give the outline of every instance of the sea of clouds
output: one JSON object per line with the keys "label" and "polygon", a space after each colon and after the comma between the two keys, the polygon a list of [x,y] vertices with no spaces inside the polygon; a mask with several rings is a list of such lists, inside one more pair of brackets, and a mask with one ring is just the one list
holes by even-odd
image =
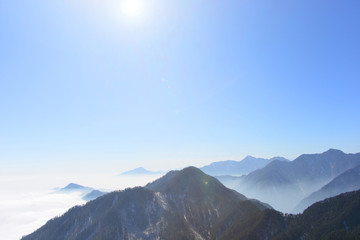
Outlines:
{"label": "sea of clouds", "polygon": [[2,239],[13,240],[18,240],[23,236],[31,233],[43,225],[49,220],[64,213],[70,208],[76,205],[82,205],[86,203],[81,197],[81,193],[77,192],[67,193],[59,193],[56,188],[61,188],[72,182],[97,189],[111,191],[124,189],[128,187],[141,186],[160,177],[161,175],[118,176],[96,175],[66,176],[50,174],[42,174],[30,176],[0,176],[0,231]]}

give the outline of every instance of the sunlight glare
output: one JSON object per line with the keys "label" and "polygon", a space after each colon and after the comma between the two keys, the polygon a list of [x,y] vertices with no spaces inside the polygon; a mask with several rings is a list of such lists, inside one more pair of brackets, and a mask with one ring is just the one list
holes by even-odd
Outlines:
{"label": "sunlight glare", "polygon": [[125,0],[121,1],[121,12],[124,17],[128,19],[138,19],[144,17],[145,11],[145,5],[144,0]]}

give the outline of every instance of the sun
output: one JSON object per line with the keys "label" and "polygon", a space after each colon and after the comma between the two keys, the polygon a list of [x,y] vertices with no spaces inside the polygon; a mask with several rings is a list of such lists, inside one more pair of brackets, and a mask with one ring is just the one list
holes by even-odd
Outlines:
{"label": "sun", "polygon": [[122,0],[121,3],[120,7],[121,9],[122,16],[128,19],[139,19],[144,17],[145,13],[145,4],[144,0]]}

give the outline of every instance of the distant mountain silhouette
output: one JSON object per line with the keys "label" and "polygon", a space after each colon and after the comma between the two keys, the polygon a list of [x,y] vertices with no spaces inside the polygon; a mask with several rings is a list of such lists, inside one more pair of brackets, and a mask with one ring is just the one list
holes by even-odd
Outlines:
{"label": "distant mountain silhouette", "polygon": [[286,162],[290,160],[280,157],[276,157],[269,159],[260,158],[256,158],[251,156],[246,156],[243,160],[239,161],[235,161],[231,160],[224,161],[214,162],[209,165],[199,168],[205,173],[214,176],[229,175],[238,176],[243,175],[264,167],[271,162],[275,160],[284,161]]}
{"label": "distant mountain silhouette", "polygon": [[165,172],[157,171],[157,172],[146,170],[146,169],[142,167],[138,167],[138,168],[128,171],[124,172],[120,174],[119,175],[119,176],[134,175],[151,175],[162,174]]}
{"label": "distant mountain silhouette", "polygon": [[58,193],[70,193],[77,192],[81,193],[81,196],[83,200],[88,201],[96,199],[96,198],[105,194],[107,193],[94,189],[90,187],[86,187],[78,184],[72,183],[71,183],[69,184],[63,188],[61,188],[55,192]]}
{"label": "distant mountain silhouette", "polygon": [[268,207],[257,201],[249,200],[244,196],[223,186],[218,180],[205,174],[200,169],[189,167],[179,171],[172,171],[161,178],[143,187],[139,187],[117,192],[109,193],[94,200],[81,207],[74,207],[62,216],[51,220],[35,232],[23,238],[24,240],[33,239],[72,239],[76,240],[89,239],[197,239],[213,239],[217,238],[230,227],[227,223],[235,218],[240,221],[260,212]]}
{"label": "distant mountain silhouette", "polygon": [[360,189],[360,165],[346,171],[335,178],[330,182],[324,186],[319,190],[311,194],[300,202],[294,210],[295,213],[302,212],[306,208],[312,204],[321,200],[338,195],[342,193],[354,191]]}
{"label": "distant mountain silhouette", "polygon": [[81,185],[73,183],[71,183],[69,184],[60,190],[76,190],[88,188],[89,187],[85,187]]}
{"label": "distant mountain silhouette", "polygon": [[263,168],[250,173],[247,176],[235,178],[219,178],[225,185],[234,189],[244,194],[248,197],[255,198],[268,203],[274,208],[283,212],[291,212],[302,199],[323,186],[340,174],[360,164],[360,153],[356,154],[346,154],[339,150],[331,149],[321,154],[305,154],[300,156],[293,161],[288,162],[275,160],[270,163]]}
{"label": "distant mountain silhouette", "polygon": [[90,187],[86,187],[78,184],[72,183],[69,184],[63,188],[60,189],[56,192],[61,193],[76,192],[80,192],[84,194],[86,194],[94,190],[94,189]]}
{"label": "distant mountain silhouette", "polygon": [[95,199],[106,194],[106,192],[103,192],[98,190],[94,190],[84,196],[81,198],[86,201],[90,201]]}

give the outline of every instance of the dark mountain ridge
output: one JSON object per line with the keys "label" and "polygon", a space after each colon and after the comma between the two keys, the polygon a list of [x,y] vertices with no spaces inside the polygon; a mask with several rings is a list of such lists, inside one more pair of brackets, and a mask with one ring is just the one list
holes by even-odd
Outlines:
{"label": "dark mountain ridge", "polygon": [[360,232],[360,191],[356,191],[342,194],[316,203],[305,210],[303,214],[293,215],[283,214],[275,210],[269,209],[264,210],[257,213],[248,218],[239,221],[235,221],[222,235],[220,239],[249,240],[247,239],[261,240],[265,239],[284,240],[338,240],[342,239],[351,240],[359,240]]}
{"label": "dark mountain ridge", "polygon": [[[24,240],[33,239],[67,239],[72,240],[95,239],[213,239],[221,234],[229,227],[226,223],[230,215],[236,213],[236,218],[244,219],[268,207],[257,201],[249,200],[244,196],[223,186],[218,180],[193,167],[189,167],[179,171],[173,171],[144,187],[139,187],[122,191],[110,193],[89,202],[84,206],[72,208],[62,216],[51,220],[35,232],[23,238]],[[242,211],[235,209],[244,209]]]}
{"label": "dark mountain ridge", "polygon": [[352,192],[344,193],[334,197],[323,200],[312,205],[303,212],[303,214],[295,215],[289,215],[285,218],[286,226],[282,232],[275,238],[280,240],[284,239],[306,239],[313,240],[322,239],[326,240],[335,239],[342,239],[355,240],[360,238],[360,191],[356,191]]}
{"label": "dark mountain ridge", "polygon": [[[293,215],[284,214],[272,209],[259,210],[252,202],[247,200],[239,201],[232,205],[227,214],[222,214],[215,221],[203,222],[200,215],[207,213],[194,209],[187,213],[176,207],[175,200],[167,198],[165,192],[170,188],[165,187],[164,193],[152,191],[146,188],[137,187],[111,193],[89,202],[83,206],[78,206],[71,209],[61,217],[55,218],[33,233],[23,238],[24,240],[33,239],[72,240],[97,239],[101,240],[120,239],[179,239],[246,240],[250,239],[257,240],[300,240],[304,239],[311,240],[319,239],[324,240],[337,239],[358,240],[360,235],[360,191],[346,193],[319,202],[306,209],[303,214]],[[171,191],[172,195],[183,191]]]}
{"label": "dark mountain ridge", "polygon": [[205,174],[192,166],[181,171],[173,171],[144,187],[138,187],[110,193],[89,202],[83,206],[74,207],[62,216],[50,220],[42,227],[30,235],[23,237],[23,240],[50,240],[77,240],[144,239],[192,239],[243,240],[252,239],[256,240],[269,239],[291,240],[304,239],[342,239],[357,240],[360,235],[360,191],[343,194],[317,203],[305,210],[303,214],[293,215],[286,215],[264,206],[260,207],[244,196],[224,187],[218,180]]}

